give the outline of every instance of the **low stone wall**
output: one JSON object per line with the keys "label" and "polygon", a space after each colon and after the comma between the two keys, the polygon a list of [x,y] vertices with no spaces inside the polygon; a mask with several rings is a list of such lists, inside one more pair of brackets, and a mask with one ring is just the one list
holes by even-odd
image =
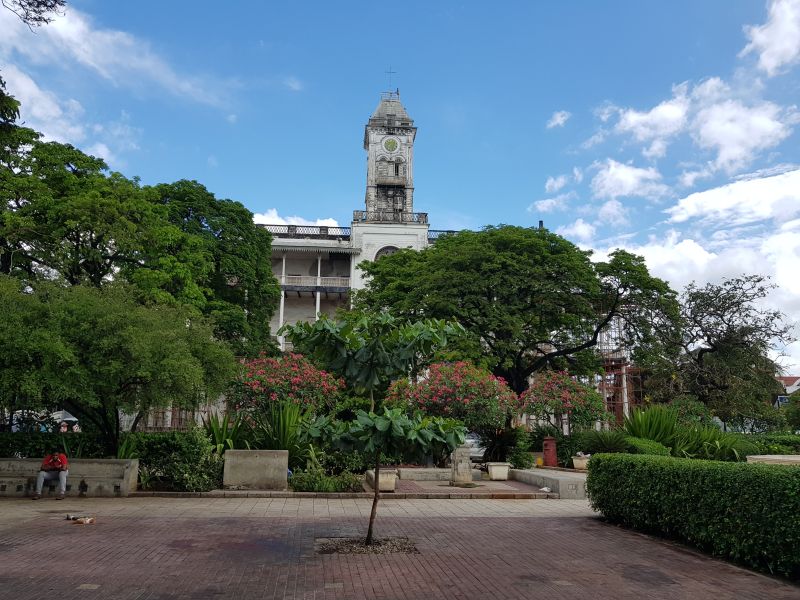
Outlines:
{"label": "low stone wall", "polygon": [[585,472],[568,473],[570,472],[534,468],[525,470],[517,469],[511,469],[509,473],[510,479],[518,481],[539,487],[547,487],[562,499],[586,499],[586,476]]}
{"label": "low stone wall", "polygon": [[747,463],[775,464],[800,466],[800,455],[750,455],[746,457]]}
{"label": "low stone wall", "polygon": [[[66,495],[71,496],[111,497],[116,496],[124,497],[137,490],[139,459],[70,459]],[[41,459],[26,459],[0,458],[0,497],[22,497],[32,495],[35,490],[36,477],[40,471]],[[46,481],[42,492],[44,496],[57,494],[57,481]]]}
{"label": "low stone wall", "polygon": [[223,486],[227,489],[254,490],[286,490],[288,486],[288,450],[226,450],[224,458]]}
{"label": "low stone wall", "polygon": [[[405,480],[424,481],[451,481],[451,468],[399,468],[397,470],[399,479]],[[478,469],[472,469],[472,477],[473,481],[480,481],[482,478],[482,472]]]}

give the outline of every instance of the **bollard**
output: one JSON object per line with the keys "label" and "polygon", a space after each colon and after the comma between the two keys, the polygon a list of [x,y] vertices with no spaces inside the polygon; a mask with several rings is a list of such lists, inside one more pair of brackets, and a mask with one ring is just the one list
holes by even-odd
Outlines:
{"label": "bollard", "polygon": [[558,467],[557,457],[556,440],[553,436],[548,436],[543,439],[543,462],[544,466]]}

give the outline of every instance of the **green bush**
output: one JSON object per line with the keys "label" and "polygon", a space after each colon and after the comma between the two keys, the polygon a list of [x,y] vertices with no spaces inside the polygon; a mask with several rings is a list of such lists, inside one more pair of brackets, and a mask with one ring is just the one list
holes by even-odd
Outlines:
{"label": "green bush", "polygon": [[656,441],[670,448],[678,425],[678,412],[663,405],[653,405],[645,409],[634,409],[624,420],[624,430],[629,436]]}
{"label": "green bush", "polygon": [[139,458],[140,469],[144,469],[153,480],[152,487],[175,491],[187,491],[191,492],[206,491],[222,487],[222,471],[224,463],[222,457],[213,452],[214,448],[211,441],[202,428],[194,428],[186,432],[176,431],[157,433],[141,433],[127,434],[136,438],[136,447]]}
{"label": "green bush", "polygon": [[308,471],[296,471],[289,479],[289,484],[294,491],[299,492],[326,492],[331,493],[354,492],[363,492],[362,477],[353,473],[345,471],[337,475],[326,475],[322,470],[312,469]]}
{"label": "green bush", "polygon": [[675,456],[685,458],[695,458],[725,461],[745,461],[747,454],[755,454],[755,446],[744,437],[736,434],[724,432],[717,428],[713,427],[678,428],[673,436],[671,453]]}
{"label": "green bush", "polygon": [[663,445],[652,440],[627,436],[625,439],[630,453],[637,454],[668,456],[670,455],[670,449]]}
{"label": "green bush", "polygon": [[602,431],[587,431],[581,435],[581,450],[585,453],[591,454],[600,453],[616,453],[628,451],[628,444],[625,433],[619,430],[606,430]]}
{"label": "green bush", "polygon": [[800,454],[800,435],[792,434],[736,434],[753,445],[756,454]]}
{"label": "green bush", "polygon": [[681,540],[716,555],[760,569],[794,578],[800,577],[800,480],[800,468],[791,466],[733,463],[654,456],[615,454],[598,454],[590,460],[587,489],[592,507],[611,521],[643,531]]}
{"label": "green bush", "polygon": [[102,437],[91,433],[71,433],[63,434],[55,432],[0,432],[0,457],[41,458],[48,454],[53,446],[64,450],[69,458],[106,458]]}
{"label": "green bush", "polygon": [[568,436],[554,427],[550,426],[535,426],[528,435],[528,446],[530,451],[537,452],[543,452],[543,443],[544,437],[549,436],[554,437],[556,441],[557,460],[559,465],[565,467],[570,465],[572,456],[583,450],[583,442],[584,436],[589,432],[576,432]]}

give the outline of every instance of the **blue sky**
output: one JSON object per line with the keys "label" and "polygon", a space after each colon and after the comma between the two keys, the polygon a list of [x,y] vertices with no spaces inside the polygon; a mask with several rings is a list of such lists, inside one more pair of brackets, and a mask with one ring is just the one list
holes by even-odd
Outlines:
{"label": "blue sky", "polygon": [[[248,3],[146,2],[127,3],[73,0],[62,18],[32,33],[6,10],[0,11],[0,72],[23,105],[22,115],[32,127],[107,159],[111,167],[148,184],[188,178],[202,182],[219,197],[238,199],[266,222],[350,222],[352,210],[362,208],[366,175],[362,128],[387,86],[386,69],[397,71],[392,81],[419,129],[415,150],[415,209],[429,213],[433,229],[473,228],[500,223],[534,225],[539,221],[601,256],[619,246],[644,254],[652,271],[679,287],[752,271],[768,275],[780,286],[767,303],[800,320],[800,85],[800,0],[636,2],[406,2],[402,4],[362,2]],[[800,344],[788,347],[790,370],[800,371]]]}

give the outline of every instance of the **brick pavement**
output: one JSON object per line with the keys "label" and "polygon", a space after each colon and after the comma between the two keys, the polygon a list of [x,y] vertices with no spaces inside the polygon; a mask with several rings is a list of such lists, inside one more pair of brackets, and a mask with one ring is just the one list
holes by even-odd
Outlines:
{"label": "brick pavement", "polygon": [[[613,599],[799,599],[800,588],[698,554],[685,548],[610,526],[596,519],[583,500],[397,500],[381,504],[376,529],[379,536],[408,536],[416,542],[419,554],[375,556],[314,554],[314,538],[363,535],[371,503],[363,499],[232,498],[204,499],[129,498],[52,501],[0,500],[0,598],[23,600],[37,598],[146,600],[288,598],[480,599],[484,598]],[[63,520],[67,512],[92,513],[99,519],[96,525],[79,526]]]}

